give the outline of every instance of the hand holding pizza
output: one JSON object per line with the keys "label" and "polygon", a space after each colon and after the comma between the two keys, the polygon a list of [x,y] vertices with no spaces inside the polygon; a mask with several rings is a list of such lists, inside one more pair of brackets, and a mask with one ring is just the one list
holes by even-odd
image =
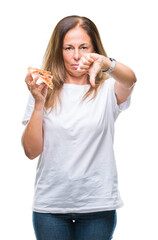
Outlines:
{"label": "hand holding pizza", "polygon": [[28,88],[35,100],[35,103],[36,107],[41,108],[43,108],[45,103],[46,98],[48,89],[48,87],[45,83],[37,84],[37,80],[39,79],[39,76],[36,76],[33,78],[31,73],[29,71],[26,76],[25,81],[28,87]]}
{"label": "hand holding pizza", "polygon": [[[48,87],[52,89],[53,89],[53,83],[52,81],[53,77],[51,74],[51,72],[40,69],[34,68],[29,67],[28,70],[29,71],[25,79],[26,85],[27,83],[28,88],[35,99],[35,103],[36,107],[38,104],[38,107],[41,106],[43,107],[45,103],[46,98],[48,89]],[[37,84],[37,81],[39,79],[43,82],[39,84]],[[35,76],[34,78],[31,76]]]}

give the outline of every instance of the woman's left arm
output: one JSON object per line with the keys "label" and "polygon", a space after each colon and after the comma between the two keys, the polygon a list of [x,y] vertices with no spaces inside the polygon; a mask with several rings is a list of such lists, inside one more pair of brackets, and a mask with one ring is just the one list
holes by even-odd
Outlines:
{"label": "woman's left arm", "polygon": [[[116,80],[115,85],[115,94],[117,99],[117,103],[120,104],[127,100],[128,98],[131,94],[134,86],[137,80],[135,74],[130,68],[123,64],[119,62],[116,62],[116,64],[113,70],[110,74],[110,76],[114,78]],[[109,61],[111,61],[110,59]],[[110,65],[109,66],[110,68]]]}
{"label": "woman's left arm", "polygon": [[[110,71],[110,76],[114,78],[116,80],[115,85],[115,92],[117,100],[117,103],[120,104],[127,100],[128,98],[131,94],[134,86],[136,82],[136,77],[134,73],[130,68],[123,64],[117,61],[111,73]],[[90,77],[90,82],[93,87],[95,86],[95,78],[98,72],[102,70],[105,72],[110,69],[112,62],[110,59],[102,55],[94,53],[87,53],[82,56],[78,70],[81,71],[87,71],[88,69],[88,73]]]}

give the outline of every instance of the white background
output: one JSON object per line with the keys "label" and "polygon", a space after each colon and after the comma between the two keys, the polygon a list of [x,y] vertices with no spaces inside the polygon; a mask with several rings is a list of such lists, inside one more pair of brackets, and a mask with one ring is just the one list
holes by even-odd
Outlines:
{"label": "white background", "polygon": [[1,146],[0,155],[0,229],[0,239],[7,240],[13,239],[20,240],[35,240],[32,224],[32,206],[34,182],[37,160],[32,161],[25,157],[21,144],[21,136],[24,129],[21,123],[24,113],[28,97],[28,91],[24,81],[28,66],[36,67],[40,67],[45,50],[50,37],[55,26],[60,19],[68,15],[76,14],[88,17],[97,25],[106,51],[108,55],[129,66],[135,71],[138,80],[133,94],[130,108],[121,114],[117,120],[115,131],[115,151],[117,163],[119,180],[119,187],[124,204],[124,207],[118,210],[118,222],[116,230],[114,234],[114,240],[158,239],[157,227],[158,203],[158,156],[157,152],[158,134],[157,96],[158,80],[157,72],[158,54],[158,49],[157,45],[158,41],[157,28],[158,18],[156,0],[145,1],[141,0],[133,1],[124,0],[94,1],[89,0],[71,1],[53,1],[48,0],[42,1],[31,0],[23,1],[18,0],[10,1],[5,0],[0,6],[1,12],[0,18],[1,30],[0,45],[1,73],[0,110],[1,114],[0,135]]}

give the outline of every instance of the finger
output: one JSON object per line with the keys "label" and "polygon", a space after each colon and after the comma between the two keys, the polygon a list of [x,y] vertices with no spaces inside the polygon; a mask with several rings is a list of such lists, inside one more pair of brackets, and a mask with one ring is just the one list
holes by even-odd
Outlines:
{"label": "finger", "polygon": [[32,90],[38,87],[38,85],[36,83],[39,78],[38,76],[35,76],[33,80],[29,85],[30,85]]}
{"label": "finger", "polygon": [[32,81],[33,81],[32,75],[29,73],[28,72],[25,78],[25,81],[30,92],[31,89],[31,85],[30,87]]}
{"label": "finger", "polygon": [[89,65],[89,66],[94,62],[94,58],[93,60],[90,56],[86,56],[85,58],[85,56],[81,58],[80,63],[84,65]]}
{"label": "finger", "polygon": [[90,66],[88,65],[86,65],[80,64],[77,69],[78,70],[88,70]]}
{"label": "finger", "polygon": [[86,60],[85,58],[80,61],[77,71],[78,70],[82,70],[82,69],[86,70],[89,69],[94,61],[93,59],[91,62]]}
{"label": "finger", "polygon": [[41,92],[44,97],[48,96],[47,95],[48,90],[48,86],[45,84],[46,85],[42,88]]}
{"label": "finger", "polygon": [[39,76],[35,76],[33,79],[32,84],[36,84],[36,83],[39,78]]}
{"label": "finger", "polygon": [[33,78],[30,72],[28,72],[25,78],[25,80],[26,84],[30,84],[33,80]]}
{"label": "finger", "polygon": [[38,88],[39,91],[43,91],[41,90],[46,86],[48,86],[43,82],[41,83],[40,84]]}
{"label": "finger", "polygon": [[94,60],[89,54],[88,56],[87,54],[86,59],[88,62],[89,63],[93,63],[94,61]]}
{"label": "finger", "polygon": [[100,57],[100,55],[96,53],[91,53],[90,52],[89,57],[95,61]]}

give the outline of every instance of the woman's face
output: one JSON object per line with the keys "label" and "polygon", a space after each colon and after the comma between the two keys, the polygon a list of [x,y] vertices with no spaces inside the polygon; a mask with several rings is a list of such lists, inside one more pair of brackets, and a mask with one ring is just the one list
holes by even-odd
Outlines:
{"label": "woman's face", "polygon": [[70,76],[78,77],[81,75],[83,75],[83,73],[76,71],[79,65],[79,62],[84,53],[90,53],[94,52],[94,50],[91,39],[87,33],[84,29],[78,26],[68,31],[65,36],[63,42],[63,58],[67,76],[69,75]]}

